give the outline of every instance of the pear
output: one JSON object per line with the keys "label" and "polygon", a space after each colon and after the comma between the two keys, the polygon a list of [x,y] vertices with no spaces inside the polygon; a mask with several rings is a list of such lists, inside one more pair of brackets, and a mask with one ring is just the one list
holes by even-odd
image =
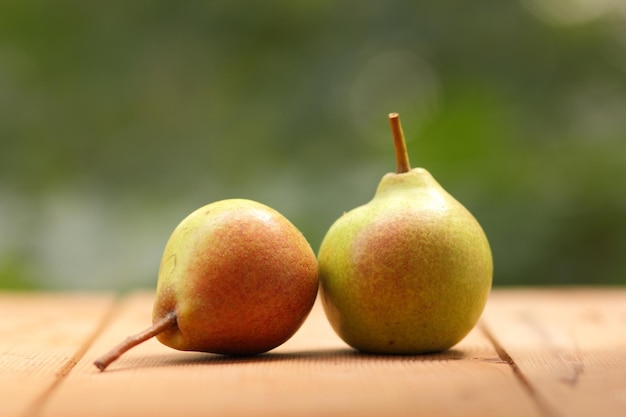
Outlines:
{"label": "pear", "polygon": [[335,332],[350,346],[364,352],[386,354],[415,354],[442,351],[452,347],[465,337],[476,324],[484,308],[491,288],[493,269],[491,250],[483,229],[469,211],[449,194],[424,167],[411,169],[398,113],[390,113],[389,118],[396,151],[397,172],[384,175],[371,201],[346,213],[331,226],[322,241],[318,254],[320,297],[327,317]]}
{"label": "pear", "polygon": [[230,199],[212,203],[198,209],[185,218],[175,229],[166,244],[160,265],[153,311],[153,325],[144,331],[127,339],[94,363],[102,371],[123,353],[134,346],[154,336],[163,344],[178,350],[207,352],[229,355],[253,355],[269,351],[286,341],[297,331],[312,309],[318,290],[317,259],[308,242],[298,229],[277,211],[260,203],[243,199]]}

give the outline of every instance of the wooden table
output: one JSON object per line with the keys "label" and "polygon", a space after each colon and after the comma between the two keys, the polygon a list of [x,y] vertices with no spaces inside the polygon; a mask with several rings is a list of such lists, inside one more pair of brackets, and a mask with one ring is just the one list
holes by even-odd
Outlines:
{"label": "wooden table", "polygon": [[154,339],[131,350],[102,374],[92,364],[94,359],[127,336],[149,325],[153,293],[139,292],[128,295],[59,293],[0,293],[0,417],[197,416],[431,416],[537,416],[550,417],[569,416],[626,417],[626,289],[577,289],[498,289],[493,292],[480,324],[459,345],[444,353],[419,356],[376,356],[359,354],[346,347],[329,326],[318,303],[302,328],[289,342],[271,352],[257,357],[238,359],[209,354],[181,352],[164,347]]}

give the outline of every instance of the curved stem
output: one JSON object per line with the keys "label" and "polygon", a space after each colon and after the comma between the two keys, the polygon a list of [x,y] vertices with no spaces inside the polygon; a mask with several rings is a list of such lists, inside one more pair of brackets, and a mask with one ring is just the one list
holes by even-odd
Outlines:
{"label": "curved stem", "polygon": [[133,347],[169,329],[176,326],[177,318],[175,312],[170,312],[151,326],[143,331],[127,338],[121,343],[104,355],[97,359],[93,364],[102,371],[103,371],[114,361],[120,357],[124,353]]}
{"label": "curved stem", "polygon": [[393,138],[396,156],[396,164],[397,166],[396,172],[397,174],[409,172],[411,168],[409,160],[404,136],[401,125],[400,119],[398,113],[391,113],[388,115]]}

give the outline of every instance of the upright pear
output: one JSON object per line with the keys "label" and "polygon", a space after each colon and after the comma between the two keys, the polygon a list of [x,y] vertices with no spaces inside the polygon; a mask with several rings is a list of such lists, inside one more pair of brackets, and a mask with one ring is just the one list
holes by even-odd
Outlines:
{"label": "upright pear", "polygon": [[165,247],[159,270],[156,295],[153,311],[153,325],[144,331],[126,340],[94,363],[101,371],[128,349],[154,336],[165,345],[179,350],[208,352],[229,355],[249,355],[263,353],[278,346],[290,338],[302,324],[313,306],[318,290],[317,262],[314,252],[300,231],[276,210],[257,202],[243,199],[231,199],[211,203],[193,212],[175,228]]}
{"label": "upright pear", "polygon": [[328,319],[337,334],[349,345],[363,352],[389,354],[416,354],[446,350],[461,341],[476,324],[484,308],[491,288],[493,267],[491,250],[483,229],[469,211],[455,199],[423,168],[411,169],[398,114],[393,112],[389,116],[396,152],[397,172],[384,175],[371,202],[345,213],[331,226],[321,244],[318,255],[321,300]]}

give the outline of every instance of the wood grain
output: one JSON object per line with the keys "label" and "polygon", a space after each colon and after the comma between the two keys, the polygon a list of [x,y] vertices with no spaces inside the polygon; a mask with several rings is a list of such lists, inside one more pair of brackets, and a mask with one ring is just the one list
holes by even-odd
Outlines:
{"label": "wood grain", "polygon": [[102,374],[92,363],[97,357],[129,335],[150,325],[153,292],[138,292],[122,298],[97,294],[22,294],[0,293],[0,417],[156,416],[245,416],[388,416],[531,416],[549,417],[602,415],[610,417],[626,415],[626,288],[616,289],[494,289],[480,324],[456,347],[440,354],[416,356],[387,356],[359,354],[346,346],[331,329],[318,302],[301,330],[288,342],[267,354],[246,358],[232,358],[217,355],[175,351],[151,340],[129,351]]}
{"label": "wood grain", "polygon": [[35,412],[40,402],[45,401],[48,392],[54,388],[66,375],[81,357],[113,305],[114,297],[106,295],[70,294],[40,294],[0,293],[0,417],[27,416]]}
{"label": "wood grain", "polygon": [[177,416],[224,415],[287,416],[375,416],[379,415],[412,416],[418,415],[439,416],[457,415],[461,412],[467,416],[538,416],[538,411],[531,397],[523,390],[509,365],[501,360],[490,342],[477,330],[451,351],[442,354],[422,356],[376,356],[359,354],[348,348],[333,332],[326,320],[321,306],[317,304],[303,327],[290,341],[270,353],[250,358],[230,358],[216,355],[173,351],[152,340],[131,350],[102,374],[91,364],[95,358],[128,335],[149,324],[152,299],[152,294],[136,294],[125,301],[106,330],[50,399],[41,415],[45,417],[100,416]]}
{"label": "wood grain", "polygon": [[626,416],[626,292],[622,289],[585,289],[519,290],[512,291],[500,290],[488,305],[483,321],[486,330],[504,353],[542,409],[546,416],[584,416],[621,417]]}

